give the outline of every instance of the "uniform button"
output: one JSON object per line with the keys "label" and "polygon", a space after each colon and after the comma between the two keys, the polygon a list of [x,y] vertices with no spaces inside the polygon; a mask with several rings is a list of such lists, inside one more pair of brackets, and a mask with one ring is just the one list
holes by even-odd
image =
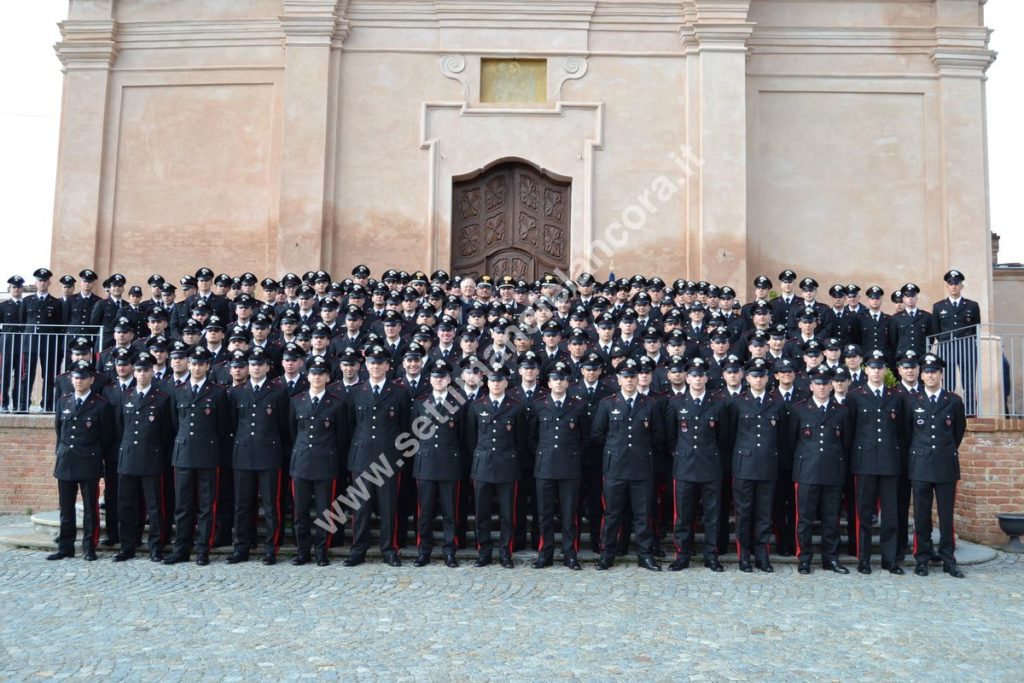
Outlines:
{"label": "uniform button", "polygon": [[133,441],[133,444],[137,445],[138,443],[138,441]]}
{"label": "uniform button", "polygon": [[190,436],[194,435],[194,432],[191,432],[190,430],[189,434]]}

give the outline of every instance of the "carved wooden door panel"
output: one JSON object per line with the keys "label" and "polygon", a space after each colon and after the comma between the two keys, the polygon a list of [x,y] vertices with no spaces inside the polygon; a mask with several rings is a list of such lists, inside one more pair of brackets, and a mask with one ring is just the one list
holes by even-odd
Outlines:
{"label": "carved wooden door panel", "polygon": [[453,183],[452,247],[452,271],[457,274],[479,276],[488,273],[496,280],[506,275],[529,281],[539,278],[543,273],[558,270],[568,273],[571,184],[553,179],[524,164],[512,162],[496,166],[474,178]]}

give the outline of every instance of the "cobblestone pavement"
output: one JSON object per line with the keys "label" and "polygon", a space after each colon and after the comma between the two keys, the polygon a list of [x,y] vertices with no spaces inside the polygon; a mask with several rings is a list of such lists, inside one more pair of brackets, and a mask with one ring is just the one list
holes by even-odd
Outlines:
{"label": "cobblestone pavement", "polygon": [[346,569],[336,559],[330,567],[246,564],[229,566],[219,557],[208,568],[187,564],[168,567],[141,559],[115,565],[104,552],[96,563],[77,558],[47,563],[41,551],[0,550],[0,651],[0,679],[7,681],[65,677],[113,680],[280,679],[317,678],[355,680],[609,680],[625,676],[659,680],[892,680],[1018,680],[1024,661],[1024,559],[1009,555],[967,569],[967,580],[954,580],[938,571],[927,578],[887,574],[837,576],[818,569],[809,577],[798,576],[795,565],[777,565],[775,575],[739,573],[733,563],[723,575],[700,568],[657,575],[622,561],[610,572],[571,572],[560,565],[537,571],[522,563],[516,569],[430,566],[390,568],[377,562]]}

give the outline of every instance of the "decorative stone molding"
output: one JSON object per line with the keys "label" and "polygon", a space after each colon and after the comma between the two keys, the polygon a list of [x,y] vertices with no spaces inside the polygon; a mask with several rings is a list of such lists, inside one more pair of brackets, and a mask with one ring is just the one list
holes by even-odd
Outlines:
{"label": "decorative stone molding", "polygon": [[686,52],[716,51],[721,52],[745,52],[747,48],[746,43],[754,30],[755,24],[747,21],[749,9],[750,0],[683,0],[684,25],[678,31]]}
{"label": "decorative stone molding", "polygon": [[286,45],[331,46],[334,40],[339,17],[337,11],[339,4],[346,4],[345,0],[339,3],[334,0],[284,0],[284,13],[278,18],[285,35]]}
{"label": "decorative stone molding", "polygon": [[118,25],[114,20],[69,20],[59,24],[63,40],[55,45],[56,53],[66,70],[108,70],[116,58],[118,51],[117,39]]}
{"label": "decorative stone molding", "polygon": [[[555,60],[549,60],[549,79],[555,78],[553,92],[555,101],[561,100],[561,93],[563,85],[569,80],[575,80],[583,78],[588,69],[588,63],[585,57],[571,56],[566,58],[560,63],[556,63]],[[551,72],[551,65],[555,66],[554,73]]]}
{"label": "decorative stone molding", "polygon": [[935,47],[930,54],[931,59],[941,77],[983,78],[987,70],[996,58],[996,52],[988,49],[988,42],[991,31],[983,27],[935,27]]}
{"label": "decorative stone molding", "polygon": [[471,101],[473,88],[466,73],[466,59],[464,55],[458,54],[452,54],[448,55],[444,55],[439,59],[439,64],[442,75],[458,82],[462,85],[464,102],[468,103]]}

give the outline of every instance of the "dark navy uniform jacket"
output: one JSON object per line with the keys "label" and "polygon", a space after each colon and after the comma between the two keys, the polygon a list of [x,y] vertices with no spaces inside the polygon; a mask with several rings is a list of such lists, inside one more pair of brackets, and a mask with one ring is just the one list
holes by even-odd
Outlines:
{"label": "dark navy uniform jacket", "polygon": [[346,413],[345,417],[346,441],[349,445],[347,451],[347,468],[353,472],[362,472],[368,470],[371,463],[378,462],[383,453],[393,464],[403,455],[395,441],[410,428],[410,402],[408,390],[389,380],[384,382],[379,399],[374,397],[373,386],[370,381],[351,387],[345,405]]}
{"label": "dark navy uniform jacket", "polygon": [[534,454],[534,477],[542,479],[580,479],[582,458],[590,437],[586,402],[581,396],[567,392],[563,397],[560,410],[550,394],[534,401],[528,427],[528,447]]}
{"label": "dark navy uniform jacket", "polygon": [[790,408],[786,425],[786,437],[793,454],[793,482],[807,484],[843,486],[852,438],[852,431],[848,409],[830,397],[824,415],[811,398]]}
{"label": "dark navy uniform jacket", "polygon": [[340,475],[345,449],[344,401],[325,391],[315,408],[308,391],[291,398],[290,405],[289,431],[292,444],[290,468],[290,475],[294,478],[316,481],[334,480]]}
{"label": "dark navy uniform jacket", "polygon": [[734,433],[732,444],[732,471],[735,478],[760,481],[775,480],[778,476],[779,458],[783,443],[783,426],[789,409],[783,400],[765,392],[760,406],[748,390],[730,399],[733,413]]}
{"label": "dark navy uniform jacket", "polygon": [[706,391],[698,408],[690,391],[674,395],[662,404],[667,427],[668,448],[673,458],[672,476],[675,480],[693,482],[707,482],[721,480],[723,472],[723,460],[728,452],[730,433],[732,428],[729,405],[724,401],[715,399]]}
{"label": "dark navy uniform jacket", "polygon": [[465,461],[468,457],[463,441],[465,413],[461,405],[451,396],[447,397],[440,407],[435,408],[433,392],[413,402],[411,415],[414,437],[418,428],[427,437],[418,440],[418,446],[413,463],[413,476],[417,479],[431,481],[457,481],[462,479]]}
{"label": "dark navy uniform jacket", "polygon": [[232,419],[232,432],[234,436],[232,452],[232,468],[240,470],[276,470],[282,467],[290,450],[289,397],[284,388],[265,378],[261,383],[259,393],[255,392],[251,381],[232,388],[227,392]]}
{"label": "dark navy uniform jacket", "polygon": [[79,409],[74,393],[64,395],[58,400],[55,410],[56,454],[54,477],[60,480],[73,481],[99,479],[104,473],[104,459],[110,457],[116,444],[116,431],[111,403],[95,391],[91,391]]}
{"label": "dark navy uniform jacket", "polygon": [[631,480],[644,480],[654,478],[654,457],[665,447],[666,441],[664,418],[655,397],[636,394],[632,411],[628,409],[627,401],[619,390],[599,403],[591,428],[591,438],[596,442],[603,445],[602,461],[604,475],[612,479]]}
{"label": "dark navy uniform jacket", "polygon": [[957,394],[942,389],[933,405],[925,391],[904,395],[904,420],[910,440],[909,453],[909,478],[914,481],[945,483],[960,480],[959,448],[966,430],[966,419],[963,401]]}
{"label": "dark navy uniform jacket", "polygon": [[226,389],[206,378],[197,395],[193,395],[191,383],[185,383],[173,390],[176,406],[174,414],[175,436],[172,463],[175,467],[192,468],[214,468],[229,462],[231,430],[231,418]]}
{"label": "dark navy uniform jacket", "polygon": [[526,438],[527,419],[522,404],[511,397],[506,393],[496,411],[493,406],[493,402],[489,395],[485,395],[470,405],[466,414],[465,439],[467,446],[472,449],[472,458],[470,476],[475,480],[487,483],[512,483],[520,478],[523,458],[528,449]]}
{"label": "dark navy uniform jacket", "polygon": [[174,434],[173,421],[174,400],[169,394],[151,385],[140,403],[137,390],[122,396],[115,410],[116,423],[120,439],[117,470],[119,474],[138,476],[160,476],[164,471],[165,466],[170,460]]}
{"label": "dark navy uniform jacket", "polygon": [[905,459],[906,437],[902,396],[883,386],[881,399],[877,397],[867,384],[849,391],[846,401],[852,422],[853,436],[851,459],[852,473],[859,475],[876,475],[891,476],[900,474],[901,462]]}

